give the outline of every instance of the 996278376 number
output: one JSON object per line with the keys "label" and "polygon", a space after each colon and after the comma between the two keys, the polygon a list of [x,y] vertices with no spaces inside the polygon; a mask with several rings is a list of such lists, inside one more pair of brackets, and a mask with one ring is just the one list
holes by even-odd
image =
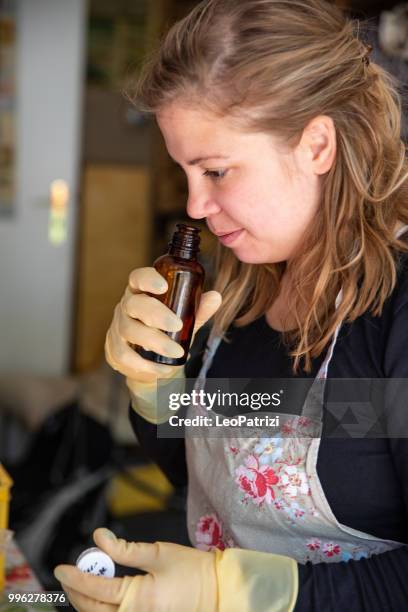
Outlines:
{"label": "996278376 number", "polygon": [[10,592],[6,594],[6,598],[9,603],[24,603],[28,604],[33,603],[45,603],[56,604],[60,606],[69,605],[68,599],[64,591],[57,591],[53,592],[18,592],[12,593]]}

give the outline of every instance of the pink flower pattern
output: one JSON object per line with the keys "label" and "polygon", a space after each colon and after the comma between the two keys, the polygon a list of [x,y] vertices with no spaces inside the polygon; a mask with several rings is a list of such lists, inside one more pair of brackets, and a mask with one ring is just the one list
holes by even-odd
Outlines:
{"label": "pink flower pattern", "polygon": [[[312,502],[308,476],[306,471],[305,458],[302,453],[301,445],[296,445],[296,435],[292,442],[284,445],[284,452],[271,453],[270,448],[277,449],[282,442],[273,438],[264,440],[257,439],[246,449],[232,445],[226,446],[226,451],[231,454],[235,465],[235,482],[243,496],[240,503],[247,504],[252,503],[262,512],[269,506],[283,513],[290,525],[295,526],[307,516],[318,517],[319,513]],[[342,545],[332,541],[323,541],[317,537],[305,538],[303,562],[310,561],[314,563],[333,561],[345,561],[367,557],[367,551],[355,546]],[[195,532],[197,548],[207,551],[218,549],[223,550],[236,545],[231,537],[227,536],[220,520],[215,513],[208,513],[199,518]],[[310,419],[303,417],[296,417],[287,421],[280,431],[287,436],[295,434],[301,438],[310,436],[313,424]]]}
{"label": "pink flower pattern", "polygon": [[196,536],[197,548],[205,551],[209,551],[217,549],[222,550],[228,548],[235,547],[232,538],[223,539],[223,530],[221,522],[217,516],[213,513],[205,515],[201,516],[197,524],[195,536]]}
{"label": "pink flower pattern", "polygon": [[340,555],[341,551],[341,547],[337,544],[332,543],[334,542],[330,542],[325,544],[324,544],[322,548],[323,553],[328,557],[332,557],[335,555]]}
{"label": "pink flower pattern", "polygon": [[236,481],[240,488],[244,493],[244,500],[252,499],[255,504],[259,506],[265,502],[269,504],[275,499],[275,493],[273,487],[280,481],[275,471],[269,465],[260,465],[258,458],[254,454],[250,454],[244,461],[244,465],[239,466],[236,472]]}
{"label": "pink flower pattern", "polygon": [[[304,458],[299,455],[296,443],[285,445],[285,452],[270,453],[270,449],[278,449],[283,441],[279,438],[263,439],[262,442],[255,440],[251,449],[244,458],[239,459],[234,446],[229,447],[230,452],[234,457],[234,461],[242,461],[235,469],[235,481],[243,495],[241,502],[247,505],[250,501],[260,508],[273,505],[275,509],[284,512],[289,523],[293,525],[299,520],[303,520],[306,514],[316,517],[317,513],[315,507],[307,508],[301,505],[300,501],[304,495],[310,496],[310,492]],[[306,417],[295,417],[288,420],[281,429],[287,436],[296,432],[302,437],[310,436],[312,421]]]}
{"label": "pink flower pattern", "polygon": [[306,544],[307,548],[312,551],[319,550],[321,546],[321,541],[317,539],[310,539]]}
{"label": "pink flower pattern", "polygon": [[319,539],[315,537],[306,541],[306,547],[308,550],[304,557],[304,562],[310,561],[313,563],[319,563],[332,561],[335,562],[342,561],[357,560],[368,557],[369,555],[368,551],[360,546],[345,544],[341,545],[332,541],[323,542]]}

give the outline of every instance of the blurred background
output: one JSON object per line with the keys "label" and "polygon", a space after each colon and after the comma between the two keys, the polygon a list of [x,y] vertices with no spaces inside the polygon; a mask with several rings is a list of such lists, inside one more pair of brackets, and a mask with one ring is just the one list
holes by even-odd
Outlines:
{"label": "blurred background", "polygon": [[[11,492],[9,524],[15,535],[16,561],[8,570],[13,588],[36,575],[41,585],[49,590],[58,588],[51,571],[58,562],[74,562],[78,553],[91,544],[92,529],[104,524],[126,539],[153,541],[160,539],[188,544],[184,508],[185,492],[174,489],[140,449],[128,421],[128,398],[122,377],[105,365],[103,350],[105,335],[132,268],[148,265],[165,251],[176,222],[188,220],[185,213],[186,183],[182,172],[168,157],[154,121],[133,108],[123,93],[136,78],[143,58],[151,50],[163,30],[197,2],[177,0],[0,0],[0,459],[14,482]],[[405,96],[408,85],[408,2],[343,0],[336,2],[353,16],[368,21],[366,40],[375,47],[371,58],[389,69],[399,80]],[[202,260],[207,270],[207,286],[211,286],[213,241],[204,223],[192,222],[202,228]],[[405,97],[403,136],[407,137]]]}

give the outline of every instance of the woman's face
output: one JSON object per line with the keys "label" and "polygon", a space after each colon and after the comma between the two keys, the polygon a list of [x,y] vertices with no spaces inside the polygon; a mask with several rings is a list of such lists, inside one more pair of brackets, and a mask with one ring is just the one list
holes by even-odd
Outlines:
{"label": "woman's face", "polygon": [[170,155],[185,171],[188,182],[188,193],[187,214],[194,219],[205,219],[209,228],[225,246],[231,249],[239,260],[248,263],[274,263],[289,260],[298,248],[302,250],[302,235],[316,213],[319,202],[320,190],[319,176],[314,172],[311,150],[302,142],[291,152],[283,149],[268,133],[246,133],[235,128],[226,120],[174,104],[157,113],[157,120]]}

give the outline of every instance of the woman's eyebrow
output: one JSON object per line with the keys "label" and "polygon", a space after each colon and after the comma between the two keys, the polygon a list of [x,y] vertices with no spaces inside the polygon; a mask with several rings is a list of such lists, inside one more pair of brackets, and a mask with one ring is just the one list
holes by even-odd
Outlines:
{"label": "woman's eyebrow", "polygon": [[199,157],[192,160],[188,162],[188,165],[195,165],[202,162],[202,161],[206,161],[210,159],[228,159],[229,156],[214,154],[216,155],[211,155],[203,157]]}

